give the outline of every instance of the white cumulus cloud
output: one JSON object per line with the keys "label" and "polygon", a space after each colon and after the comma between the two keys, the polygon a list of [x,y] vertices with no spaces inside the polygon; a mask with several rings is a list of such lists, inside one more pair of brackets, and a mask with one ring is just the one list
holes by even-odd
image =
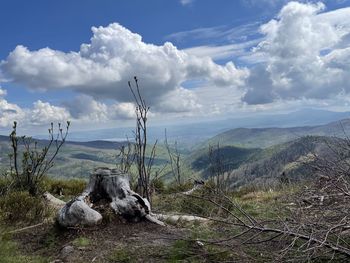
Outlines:
{"label": "white cumulus cloud", "polygon": [[39,101],[34,102],[32,108],[23,108],[13,103],[8,102],[5,98],[7,91],[0,88],[0,128],[6,128],[11,127],[14,121],[16,121],[24,125],[34,126],[41,125],[48,125],[52,122],[64,122],[71,119],[69,112],[65,108],[51,105],[50,103]]}
{"label": "white cumulus cloud", "polygon": [[[133,33],[116,22],[106,27],[92,27],[93,35],[90,43],[81,45],[79,52],[63,52],[46,48],[35,51],[31,51],[23,46],[17,46],[1,64],[0,68],[3,74],[13,82],[22,84],[34,90],[72,89],[80,93],[89,95],[97,99],[113,99],[120,103],[127,103],[133,101],[127,83],[134,75],[139,76],[143,95],[150,105],[156,107],[161,102],[164,109],[162,98],[171,94],[178,93],[184,88],[180,85],[185,81],[193,79],[203,79],[216,86],[230,86],[235,87],[242,84],[244,79],[247,75],[247,69],[239,69],[231,62],[224,65],[215,64],[209,57],[199,57],[177,49],[174,45],[168,42],[160,46],[144,43],[140,35]],[[182,105],[190,105],[191,101],[184,101]],[[178,99],[187,100],[187,95]]]}
{"label": "white cumulus cloud", "polygon": [[276,100],[301,99],[305,98],[318,99],[326,99],[341,93],[349,94],[350,68],[350,8],[346,8],[324,13],[325,5],[321,3],[307,4],[296,2],[290,2],[282,8],[277,18],[260,27],[265,39],[255,49],[255,53],[263,55],[265,62],[251,69],[249,78],[246,83],[248,90],[242,99],[249,104],[256,104],[269,103]]}
{"label": "white cumulus cloud", "polygon": [[3,89],[0,87],[0,98],[3,97],[5,97],[7,95],[7,91]]}
{"label": "white cumulus cloud", "polygon": [[14,121],[19,121],[24,119],[25,117],[25,113],[20,107],[15,104],[11,103],[8,102],[5,98],[7,91],[3,89],[0,86],[0,127],[8,127],[12,125]]}
{"label": "white cumulus cloud", "polygon": [[29,124],[34,125],[41,125],[45,124],[46,125],[52,122],[64,122],[68,120],[70,120],[71,117],[69,113],[66,109],[62,107],[54,106],[47,102],[42,102],[40,99],[33,104],[33,108],[26,111],[30,121]]}
{"label": "white cumulus cloud", "polygon": [[110,120],[116,120],[120,119],[124,120],[131,119],[135,118],[135,107],[134,103],[125,102],[119,103],[113,103],[109,105],[100,101],[95,100],[93,97],[86,95],[80,95],[72,100],[64,103],[64,105],[68,110],[73,118],[77,121],[81,122],[100,123],[107,122]]}
{"label": "white cumulus cloud", "polygon": [[104,103],[94,100],[91,96],[85,95],[80,95],[70,101],[64,103],[64,105],[67,109],[73,118],[77,120],[89,122],[102,122],[108,120],[108,107]]}
{"label": "white cumulus cloud", "polygon": [[129,103],[126,102],[122,103],[117,103],[110,106],[109,111],[109,118],[113,120],[114,119],[120,119],[124,120],[133,119],[136,117],[135,106],[133,103]]}
{"label": "white cumulus cloud", "polygon": [[199,110],[202,106],[199,102],[194,92],[188,90],[183,88],[178,89],[163,96],[155,110],[159,112],[175,112],[173,113],[195,112]]}

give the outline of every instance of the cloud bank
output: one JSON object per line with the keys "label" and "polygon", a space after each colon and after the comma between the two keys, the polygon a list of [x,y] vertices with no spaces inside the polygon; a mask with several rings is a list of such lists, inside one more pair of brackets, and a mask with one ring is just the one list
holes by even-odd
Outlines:
{"label": "cloud bank", "polygon": [[[311,3],[289,2],[281,10],[275,18],[259,27],[259,36],[254,28],[259,23],[253,23],[230,30],[225,27],[204,28],[187,32],[176,33],[167,37],[175,39],[204,37],[209,39],[218,36],[229,42],[178,50],[170,41],[160,45],[145,43],[141,36],[116,23],[103,27],[93,27],[91,42],[81,45],[79,51],[65,52],[48,48],[35,50],[19,45],[0,64],[0,79],[21,85],[35,91],[70,90],[79,95],[57,105],[53,105],[43,100],[36,101],[30,108],[22,108],[6,100],[6,91],[0,88],[0,127],[9,127],[14,119],[37,125],[69,119],[81,123],[91,123],[108,122],[112,120],[128,120],[135,117],[133,101],[127,82],[135,75],[139,77],[143,95],[146,101],[150,105],[153,116],[212,116],[243,112],[250,112],[290,107],[308,104],[312,105],[335,106],[340,103],[348,105],[350,88],[350,7],[327,12],[323,3]],[[239,68],[231,61],[225,64],[218,64],[214,60],[238,58],[250,62]],[[246,36],[238,37],[236,32],[245,32]],[[187,83],[198,83],[191,86]]]}
{"label": "cloud bank", "polygon": [[[11,82],[27,87],[33,91],[72,90],[81,95],[70,101],[63,102],[62,107],[54,106],[41,101],[35,102],[32,109],[34,120],[34,124],[38,124],[40,119],[44,122],[54,115],[58,118],[70,118],[82,121],[107,121],[113,119],[129,119],[134,117],[133,99],[127,83],[135,75],[139,76],[143,97],[152,108],[155,113],[183,113],[198,110],[202,107],[194,92],[183,87],[182,83],[189,80],[201,80],[216,88],[229,87],[237,87],[243,84],[248,72],[246,68],[238,69],[231,61],[224,65],[216,64],[209,56],[198,56],[179,50],[172,44],[168,42],[160,46],[144,43],[141,36],[130,31],[117,23],[113,23],[106,27],[92,27],[93,34],[90,43],[81,45],[79,52],[70,52],[66,53],[48,48],[32,51],[21,45],[17,46],[0,65],[1,74]],[[104,100],[113,100],[106,104]]]}
{"label": "cloud bank", "polygon": [[327,99],[341,93],[348,94],[350,90],[350,8],[339,9],[331,12],[321,13],[325,8],[323,3],[310,4],[304,4],[296,2],[291,2],[284,6],[276,18],[261,26],[261,32],[264,36],[264,40],[253,51],[265,57],[265,62],[251,69],[249,77],[246,82],[248,90],[242,100],[249,104],[259,104],[270,103],[277,100],[314,99]]}
{"label": "cloud bank", "polygon": [[[72,52],[66,53],[48,48],[32,51],[23,46],[17,46],[1,64],[2,73],[13,82],[24,85],[33,90],[49,90],[72,89],[82,94],[90,95],[96,99],[113,99],[119,103],[131,102],[132,98],[127,83],[135,75],[139,76],[142,86],[143,96],[149,104],[168,111],[174,106],[170,106],[167,110],[163,100],[171,94],[181,94],[186,92],[181,85],[184,81],[194,79],[204,79],[216,86],[234,86],[241,85],[248,72],[244,69],[237,69],[231,61],[225,65],[219,65],[215,63],[208,57],[202,57],[191,55],[178,49],[168,41],[161,46],[144,43],[140,35],[133,33],[119,24],[115,23],[105,27],[92,27],[93,35],[89,44],[82,44],[79,52]],[[188,111],[192,109],[192,101],[181,101],[182,105],[189,105]],[[180,96],[179,99],[186,100],[188,96]]]}

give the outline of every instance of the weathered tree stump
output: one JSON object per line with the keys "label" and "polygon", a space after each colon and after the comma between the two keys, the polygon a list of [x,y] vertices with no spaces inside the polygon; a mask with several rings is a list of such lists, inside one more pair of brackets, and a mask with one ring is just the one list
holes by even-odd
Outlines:
{"label": "weathered tree stump", "polygon": [[59,211],[58,218],[58,223],[63,226],[66,227],[81,225],[94,225],[99,224],[102,220],[102,215],[94,209],[97,204],[103,202],[107,203],[113,210],[116,214],[122,216],[128,220],[135,222],[146,219],[154,223],[163,225],[163,223],[155,218],[150,213],[150,204],[148,200],[131,190],[129,180],[129,176],[116,169],[102,168],[98,168],[91,176],[88,186],[81,195],[66,203],[64,207]]}

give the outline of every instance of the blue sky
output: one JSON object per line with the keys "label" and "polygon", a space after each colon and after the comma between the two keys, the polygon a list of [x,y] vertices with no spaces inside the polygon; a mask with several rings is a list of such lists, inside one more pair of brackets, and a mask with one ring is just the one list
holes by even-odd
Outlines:
{"label": "blue sky", "polygon": [[137,74],[144,91],[144,95],[151,107],[151,115],[156,122],[223,118],[253,114],[293,111],[303,107],[311,107],[342,111],[348,110],[350,89],[349,85],[350,31],[350,0],[329,1],[243,0],[157,0],[141,1],[89,0],[33,1],[1,0],[0,5],[0,130],[8,130],[14,118],[31,130],[40,130],[50,122],[72,119],[76,129],[99,127],[123,126],[132,123],[133,107],[126,81]]}

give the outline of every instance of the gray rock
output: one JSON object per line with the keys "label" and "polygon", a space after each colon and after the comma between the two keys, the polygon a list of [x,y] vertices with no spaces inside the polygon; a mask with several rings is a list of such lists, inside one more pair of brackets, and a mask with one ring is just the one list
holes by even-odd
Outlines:
{"label": "gray rock", "polygon": [[78,198],[69,202],[60,210],[58,217],[58,223],[62,226],[66,227],[80,225],[86,226],[90,226],[98,224],[102,221],[102,215],[98,212],[94,210],[84,201]]}
{"label": "gray rock", "polygon": [[68,245],[64,247],[63,247],[60,252],[59,258],[63,260],[67,260],[72,254],[74,251],[74,247],[69,245]]}

